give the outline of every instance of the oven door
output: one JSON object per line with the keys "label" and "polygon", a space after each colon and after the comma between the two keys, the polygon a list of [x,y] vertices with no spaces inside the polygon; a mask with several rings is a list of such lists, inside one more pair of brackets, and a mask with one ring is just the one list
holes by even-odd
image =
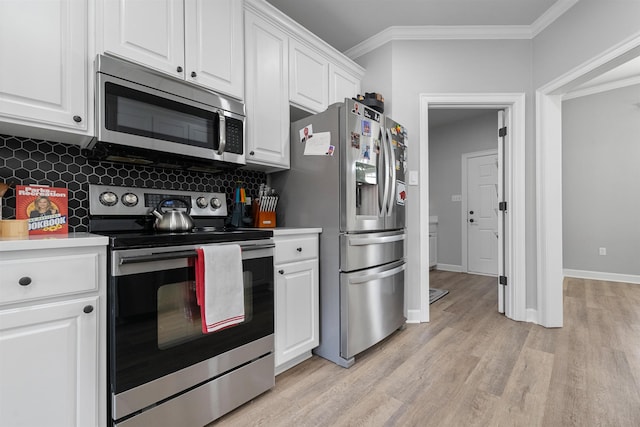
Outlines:
{"label": "oven door", "polygon": [[[115,420],[141,409],[136,402],[148,400],[155,402],[211,379],[234,367],[225,360],[211,362],[215,357],[263,339],[262,343],[246,361],[259,358],[273,351],[274,306],[273,244],[256,241],[250,244],[241,243],[244,285],[245,321],[227,329],[203,335],[199,306],[196,302],[193,260],[195,252],[192,246],[116,251],[112,253],[109,293],[109,373],[112,397],[112,415]],[[192,368],[199,364],[205,373],[195,375]],[[179,372],[185,372],[186,378],[179,378]]]}

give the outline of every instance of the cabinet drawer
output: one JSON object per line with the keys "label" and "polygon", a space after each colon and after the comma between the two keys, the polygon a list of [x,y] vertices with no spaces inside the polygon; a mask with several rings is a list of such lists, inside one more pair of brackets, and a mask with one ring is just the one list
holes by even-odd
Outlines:
{"label": "cabinet drawer", "polygon": [[280,264],[295,261],[317,258],[318,256],[318,237],[314,235],[312,236],[302,236],[280,237],[275,237],[275,251],[274,260],[275,264]]}
{"label": "cabinet drawer", "polygon": [[95,253],[37,258],[22,260],[14,260],[0,261],[0,304],[13,303],[82,292],[97,290],[99,269],[98,265],[99,255]]}

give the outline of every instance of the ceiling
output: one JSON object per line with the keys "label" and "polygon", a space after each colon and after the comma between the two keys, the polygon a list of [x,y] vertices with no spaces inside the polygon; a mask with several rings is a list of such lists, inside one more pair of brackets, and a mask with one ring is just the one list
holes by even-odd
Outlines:
{"label": "ceiling", "polygon": [[[467,27],[505,28],[516,29],[529,28],[531,34],[537,34],[579,0],[265,0],[339,51],[345,52],[364,42],[391,27],[422,27],[426,28]],[[581,90],[622,80],[633,83],[629,78],[640,78],[640,59],[635,59],[575,89]]]}
{"label": "ceiling", "polygon": [[266,0],[271,4],[331,45],[339,51],[343,52],[390,27],[396,26],[532,26],[548,11],[562,4],[574,4],[573,0]]}

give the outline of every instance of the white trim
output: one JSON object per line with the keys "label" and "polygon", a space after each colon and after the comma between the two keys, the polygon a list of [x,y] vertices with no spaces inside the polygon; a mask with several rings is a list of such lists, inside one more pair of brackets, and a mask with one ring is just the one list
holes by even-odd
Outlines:
{"label": "white trim", "polygon": [[585,96],[592,95],[608,91],[622,88],[638,84],[640,84],[640,76],[634,76],[628,78],[617,80],[575,90],[568,93],[563,97],[563,101]]}
{"label": "white trim", "polygon": [[[478,108],[505,109],[511,112],[512,135],[511,142],[512,146],[505,167],[507,187],[505,193],[509,206],[506,224],[508,238],[506,259],[510,261],[506,271],[510,282],[506,316],[512,319],[522,321],[526,319],[525,199],[525,93],[474,93],[444,94],[420,94],[420,147],[427,147],[420,150],[419,168],[420,182],[420,212],[429,212],[428,194],[429,178],[428,145],[429,141],[428,124],[428,108],[441,108],[445,106],[453,108]],[[423,321],[429,317],[428,297],[429,279],[428,271],[419,271],[420,290],[419,291]],[[419,232],[420,238],[420,259],[428,259],[428,220],[420,218]]]}
{"label": "white trim", "polygon": [[627,60],[640,49],[640,32],[540,88],[536,92],[536,231],[537,263],[537,305],[540,324],[547,327],[562,327],[563,321],[562,210],[562,110],[561,106],[562,96],[578,85],[604,71],[612,68]]}
{"label": "white trim", "polygon": [[585,279],[605,281],[618,282],[636,284],[640,284],[640,275],[633,275],[603,272],[579,270],[565,269],[563,271],[565,277],[569,277]]}
{"label": "white trim", "polygon": [[464,272],[463,267],[460,265],[455,265],[438,263],[435,268],[435,269],[440,271],[457,272]]}
{"label": "white trim", "polygon": [[539,312],[535,309],[528,308],[526,311],[526,321],[532,323],[539,324],[538,313]]}
{"label": "white trim", "polygon": [[417,310],[413,309],[415,310],[407,310],[407,318],[406,323],[410,324],[414,324],[421,323],[421,310]]}
{"label": "white trim", "polygon": [[487,40],[503,39],[507,40],[522,39],[528,40],[532,39],[575,4],[579,0],[559,0],[552,6],[531,25],[496,25],[446,26],[392,26],[385,29],[345,51],[345,55],[352,59],[358,58],[392,41],[409,40],[476,40],[480,39]]}
{"label": "white trim", "polygon": [[537,36],[540,33],[569,9],[579,1],[577,0],[558,0],[546,11],[530,26],[532,38]]}
{"label": "white trim", "polygon": [[[468,162],[470,158],[481,157],[492,155],[498,155],[498,149],[491,149],[477,152],[463,153],[461,157],[461,170],[462,174],[461,181],[461,194],[462,198],[461,209],[461,238],[462,272],[468,272],[468,235],[467,218],[466,214],[468,207],[468,189],[467,185],[468,173]],[[498,158],[498,162],[500,162],[501,158]],[[496,267],[496,271],[498,271],[497,266]]]}

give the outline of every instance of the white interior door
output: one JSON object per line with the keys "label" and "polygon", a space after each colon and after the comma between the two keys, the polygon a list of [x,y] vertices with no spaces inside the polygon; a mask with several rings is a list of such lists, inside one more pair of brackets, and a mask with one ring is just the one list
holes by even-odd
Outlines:
{"label": "white interior door", "polygon": [[498,153],[493,149],[491,154],[484,154],[472,155],[467,158],[467,192],[466,215],[467,237],[467,272],[491,275],[498,275],[498,243],[499,239],[498,226]]}
{"label": "white interior door", "polygon": [[[498,297],[498,311],[505,314],[505,286],[501,283],[504,279],[506,285],[506,244],[506,233],[507,229],[505,224],[506,202],[504,202],[502,209],[499,208],[497,221],[498,235],[498,272],[499,276],[497,285]],[[498,110],[498,203],[506,201],[505,192],[505,175],[504,171],[507,148],[508,134],[508,116],[506,110]]]}

